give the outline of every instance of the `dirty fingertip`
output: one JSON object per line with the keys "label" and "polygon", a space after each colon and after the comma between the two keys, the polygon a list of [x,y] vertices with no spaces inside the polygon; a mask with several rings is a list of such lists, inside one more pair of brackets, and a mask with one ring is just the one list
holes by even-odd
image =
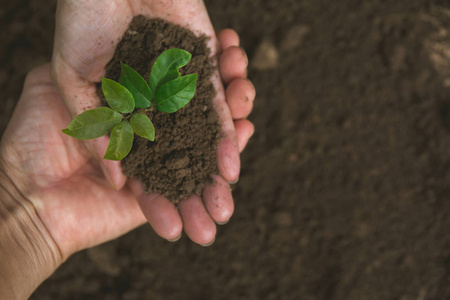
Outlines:
{"label": "dirty fingertip", "polygon": [[166,240],[173,243],[176,242],[181,239],[182,235],[182,233],[180,233],[179,236],[173,239],[170,239]]}
{"label": "dirty fingertip", "polygon": [[234,180],[229,182],[229,184],[234,184],[238,183],[239,179],[239,176],[238,178]]}
{"label": "dirty fingertip", "polygon": [[206,244],[201,244],[202,247],[208,247],[214,244],[214,243],[216,239],[214,236],[213,240]]}
{"label": "dirty fingertip", "polygon": [[225,180],[219,176],[215,176],[216,183],[206,186],[203,192],[203,199],[207,210],[212,219],[218,224],[223,224],[227,222],[231,217],[234,211],[234,204],[229,184]]}
{"label": "dirty fingertip", "polygon": [[218,159],[218,165],[219,171],[222,177],[228,182],[234,181],[239,178],[240,168],[240,162],[239,149],[237,143],[237,139],[235,143],[228,138],[226,138],[219,142],[217,151]]}

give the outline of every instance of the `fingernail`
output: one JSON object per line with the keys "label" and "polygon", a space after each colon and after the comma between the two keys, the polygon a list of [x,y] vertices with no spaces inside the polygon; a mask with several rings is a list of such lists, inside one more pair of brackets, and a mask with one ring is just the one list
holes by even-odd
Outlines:
{"label": "fingernail", "polygon": [[168,240],[166,241],[173,242],[178,242],[176,241],[180,240],[181,236],[182,238],[182,233],[179,233],[181,234],[177,237],[173,239]]}
{"label": "fingernail", "polygon": [[227,220],[223,222],[216,222],[216,224],[220,225],[224,225],[228,223],[230,219]]}
{"label": "fingernail", "polygon": [[243,56],[244,54],[246,61],[247,66],[248,64],[248,57],[246,51],[241,47],[239,47],[243,53]]}
{"label": "fingernail", "polygon": [[236,180],[228,182],[230,183],[228,184],[236,184],[239,180],[239,176]]}
{"label": "fingernail", "polygon": [[202,247],[206,247],[211,246],[215,241],[215,237],[212,241],[207,244],[201,245]]}

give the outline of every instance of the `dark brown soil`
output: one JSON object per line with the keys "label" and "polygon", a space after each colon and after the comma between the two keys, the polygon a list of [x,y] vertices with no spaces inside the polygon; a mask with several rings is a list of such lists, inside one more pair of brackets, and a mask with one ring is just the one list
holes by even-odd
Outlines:
{"label": "dark brown soil", "polygon": [[180,48],[186,50],[192,54],[192,58],[189,64],[179,71],[183,74],[198,74],[198,81],[196,95],[187,106],[172,114],[157,112],[147,112],[155,127],[156,134],[155,141],[151,142],[136,135],[131,153],[123,160],[124,173],[129,177],[139,178],[144,185],[146,192],[156,192],[164,195],[174,202],[181,200],[194,193],[201,195],[206,181],[210,179],[210,175],[218,173],[216,162],[216,150],[220,127],[212,102],[215,95],[215,90],[209,79],[215,69],[209,60],[210,51],[205,43],[207,39],[205,36],[197,37],[190,31],[179,26],[173,25],[161,20],[149,20],[142,16],[134,18],[118,46],[113,58],[109,63],[106,69],[106,77],[116,80],[120,78],[120,62],[127,64],[140,73],[144,78],[148,78],[152,66],[156,58],[164,51],[170,48]]}
{"label": "dark brown soil", "polygon": [[[117,240],[73,256],[36,292],[32,299],[258,299],[348,300],[450,300],[450,109],[450,3],[446,0],[339,0],[240,0],[218,1],[207,0],[206,4],[216,29],[232,26],[239,32],[251,64],[249,74],[259,93],[250,119],[256,124],[256,132],[242,157],[242,173],[234,191],[236,207],[233,218],[226,226],[220,227],[215,244],[208,248],[197,246],[184,237],[174,245],[158,238],[149,226],[142,227]],[[0,103],[3,129],[10,109],[3,99],[17,99],[25,71],[34,64],[21,63],[32,58],[50,58],[53,12],[40,1],[10,1],[0,9],[0,58],[7,77],[0,82],[3,92]]]}

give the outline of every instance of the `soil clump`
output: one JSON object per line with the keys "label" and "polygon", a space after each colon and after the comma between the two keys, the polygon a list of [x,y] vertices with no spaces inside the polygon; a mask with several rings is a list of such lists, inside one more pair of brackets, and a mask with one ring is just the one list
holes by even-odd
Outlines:
{"label": "soil clump", "polygon": [[210,49],[206,46],[207,36],[198,37],[189,30],[159,19],[148,19],[143,16],[136,16],[116,49],[114,56],[106,68],[106,78],[118,80],[121,72],[120,62],[129,65],[147,79],[154,62],[159,55],[164,51],[171,48],[180,48],[192,53],[192,58],[188,65],[180,69],[181,75],[198,73],[198,81],[196,95],[187,106],[172,114],[155,111],[146,113],[154,124],[156,133],[155,141],[151,142],[136,135],[131,153],[123,160],[123,168],[125,176],[138,178],[144,185],[145,192],[156,192],[164,195],[175,203],[194,193],[200,196],[206,182],[210,179],[210,175],[218,173],[216,161],[216,151],[220,128],[217,115],[214,109],[212,101],[216,93],[212,84],[209,80],[215,69],[210,60]]}

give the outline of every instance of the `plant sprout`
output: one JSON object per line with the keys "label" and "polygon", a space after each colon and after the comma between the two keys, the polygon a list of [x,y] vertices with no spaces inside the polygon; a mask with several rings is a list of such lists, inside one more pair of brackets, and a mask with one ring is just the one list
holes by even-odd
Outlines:
{"label": "plant sprout", "polygon": [[119,82],[102,77],[101,87],[109,107],[101,107],[85,111],[74,118],[62,132],[75,138],[83,140],[97,138],[110,133],[110,140],[104,158],[111,160],[122,160],[130,151],[133,145],[134,133],[151,141],[155,140],[155,129],[151,120],[144,114],[138,113],[136,109],[144,109],[144,112],[156,110],[167,113],[174,113],[188,104],[195,94],[197,81],[197,74],[181,75],[178,69],[188,64],[191,58],[191,54],[184,50],[175,48],[164,51],[156,60],[151,70],[148,83],[138,72],[125,64],[121,63],[121,73]]}

